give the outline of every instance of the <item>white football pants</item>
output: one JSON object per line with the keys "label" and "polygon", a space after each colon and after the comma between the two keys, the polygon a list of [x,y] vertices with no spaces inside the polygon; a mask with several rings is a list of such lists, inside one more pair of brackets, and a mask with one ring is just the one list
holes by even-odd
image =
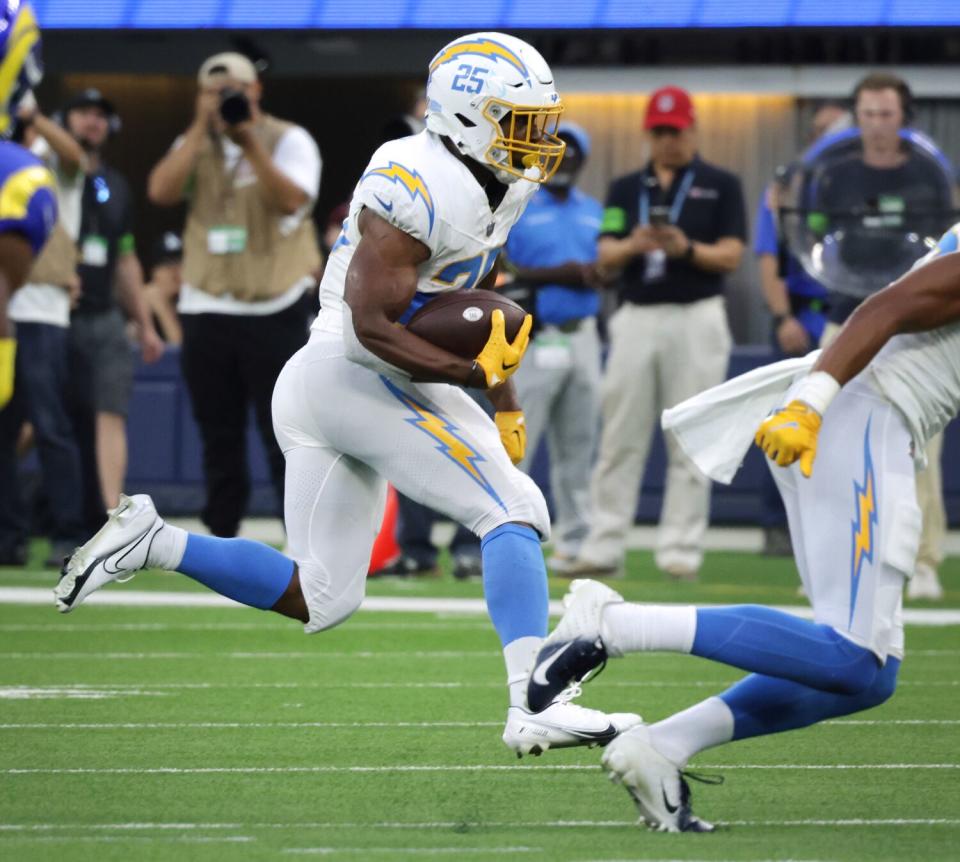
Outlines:
{"label": "white football pants", "polygon": [[901,416],[863,377],[846,385],[823,417],[812,478],[803,478],[797,463],[785,469],[767,461],[784,499],[798,570],[817,622],[831,626],[841,634],[885,659],[887,655],[903,658],[902,590],[906,579],[912,574],[920,541],[921,515],[916,500],[914,463],[911,456],[911,436]]}
{"label": "white football pants", "polygon": [[275,434],[286,459],[284,514],[291,555],[298,564],[300,583],[311,617],[304,630],[314,632],[332,627],[350,616],[362,603],[372,545],[381,522],[387,481],[403,494],[456,520],[481,537],[497,527],[510,522],[529,523],[545,540],[549,535],[549,519],[544,498],[534,482],[510,463],[493,420],[460,388],[444,384],[418,384],[399,377],[388,378],[345,358],[342,337],[315,331],[306,345],[288,361],[276,384],[272,407]]}

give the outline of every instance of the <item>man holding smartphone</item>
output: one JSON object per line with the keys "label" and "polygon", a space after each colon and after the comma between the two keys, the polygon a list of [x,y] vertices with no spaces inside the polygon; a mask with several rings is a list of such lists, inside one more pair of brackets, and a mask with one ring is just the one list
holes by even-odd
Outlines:
{"label": "man holding smartphone", "polygon": [[[628,530],[632,524],[653,430],[662,410],[724,380],[731,344],[723,298],[724,276],[739,267],[747,234],[745,208],[739,178],[698,157],[694,107],[688,92],[676,87],[665,87],[651,94],[644,122],[652,157],[644,169],[613,181],[609,190],[598,245],[598,266],[605,275],[618,276],[621,305],[609,323],[610,349],[602,391],[603,428],[598,460],[591,479],[591,528],[578,557],[564,572],[573,576],[614,577],[622,570]],[[657,567],[676,579],[694,579],[703,560],[703,538],[709,515],[709,485],[678,451],[668,451],[667,478],[655,558]]]}
{"label": "man holding smartphone", "polygon": [[198,74],[199,86],[194,121],[151,172],[147,190],[152,203],[168,206],[187,200],[188,213],[183,239],[183,281],[178,306],[183,328],[182,366],[203,443],[207,499],[201,518],[215,536],[234,537],[247,507],[250,489],[245,440],[248,409],[251,402],[268,457],[279,510],[283,499],[284,461],[272,432],[271,401],[274,384],[287,359],[306,342],[308,311],[302,300],[320,260],[311,214],[319,189],[321,162],[317,145],[304,129],[266,114],[260,107],[262,87],[254,64],[242,54],[225,52],[206,59]]}

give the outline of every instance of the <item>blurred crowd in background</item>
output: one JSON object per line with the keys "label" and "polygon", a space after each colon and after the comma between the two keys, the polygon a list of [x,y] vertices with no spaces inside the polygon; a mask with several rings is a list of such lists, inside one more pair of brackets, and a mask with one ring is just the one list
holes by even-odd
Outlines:
{"label": "blurred crowd in background", "polygon": [[[22,142],[49,164],[57,179],[61,222],[10,309],[20,340],[15,400],[0,414],[0,565],[24,565],[31,535],[49,538],[51,566],[98,528],[125,488],[128,414],[136,367],[176,351],[201,440],[205,497],[201,520],[215,536],[236,536],[251,494],[245,435],[251,410],[267,457],[280,511],[284,464],[269,421],[272,386],[284,363],[306,340],[324,260],[337,241],[348,202],[318,213],[322,169],[338,176],[343,166],[323,163],[316,141],[302,126],[268,113],[260,69],[243,54],[228,52],[211,56],[199,70],[191,119],[146,176],[123,176],[108,156],[129,134],[109,92],[85,88],[55,107],[29,102],[19,111]],[[751,286],[769,311],[771,360],[804,354],[829,340],[865,295],[840,294],[812,276],[802,254],[788,246],[781,216],[790,168],[774,176],[739,176],[722,162],[704,159],[696,100],[682,87],[666,86],[645,94],[643,111],[621,145],[648,156],[640,170],[610,176],[604,200],[577,188],[594,154],[589,117],[560,126],[567,154],[557,174],[533,199],[502,253],[500,287],[536,315],[536,334],[516,380],[526,415],[529,449],[520,469],[530,471],[541,443],[548,447],[554,531],[549,567],[558,576],[621,577],[644,471],[661,411],[725,379],[733,344],[726,289],[746,257],[756,256],[758,277]],[[831,208],[914,232],[911,215],[937,209],[943,230],[953,222],[953,186],[915,157],[903,136],[914,120],[910,86],[895,75],[877,72],[851,84],[851,99],[810,104],[797,154],[829,136],[856,135],[856,160],[826,182]],[[665,489],[654,555],[656,566],[672,579],[695,580],[703,562],[711,487],[678,451],[668,450]],[[911,588],[914,596],[935,599],[943,595],[937,578],[946,527],[938,440],[930,444],[929,469],[918,476],[925,537]],[[399,499],[395,550],[376,575],[413,576],[438,572],[433,513],[410,500]],[[135,236],[134,189],[145,189],[151,207],[187,206],[180,230]],[[764,553],[791,554],[783,506],[771,480],[763,493]],[[461,527],[448,547],[455,578],[480,575],[480,544]],[[423,130],[421,93],[401,116],[381,116],[380,142]],[[35,449],[40,470],[24,472],[24,457]]]}

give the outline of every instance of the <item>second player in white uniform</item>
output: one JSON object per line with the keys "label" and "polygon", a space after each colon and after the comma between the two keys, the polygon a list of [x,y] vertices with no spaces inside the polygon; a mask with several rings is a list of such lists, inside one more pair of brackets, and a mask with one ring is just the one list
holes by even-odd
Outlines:
{"label": "second player in white uniform", "polygon": [[[914,570],[921,525],[915,492],[914,459],[922,457],[926,442],[960,412],[960,228],[957,224],[909,274],[862,304],[830,347],[817,357],[812,372],[791,386],[793,371],[785,362],[780,404],[756,431],[756,442],[778,466],[771,466],[785,502],[799,571],[814,611],[813,623],[763,607],[682,608],[629,604],[611,589],[594,581],[574,581],[563,620],[546,641],[531,677],[529,699],[534,706],[562,681],[581,678],[606,657],[647,650],[687,652],[754,672],[731,688],[658,723],[629,730],[608,746],[602,760],[612,777],[625,783],[647,824],[668,831],[709,831],[712,827],[692,814],[682,770],[695,753],[730,741],[798,728],[876,706],[893,695],[904,648],[901,608],[903,586]],[[769,375],[734,381],[699,397],[707,414],[686,413],[722,438],[749,396],[769,397]],[[726,438],[736,442],[730,463],[742,455],[740,431]],[[737,399],[721,396],[721,390],[738,393]],[[700,465],[718,464],[710,455]]]}
{"label": "second player in white uniform", "polygon": [[[324,631],[346,620],[362,603],[371,548],[382,517],[386,483],[461,522],[482,538],[485,595],[490,616],[503,644],[510,696],[504,742],[519,754],[566,746],[605,744],[640,718],[628,714],[611,716],[570,703],[578,688],[562,694],[534,715],[526,707],[526,680],[548,623],[546,576],[540,544],[549,534],[549,520],[542,493],[513,463],[522,458],[525,434],[510,376],[522,358],[532,321],[528,318],[511,344],[505,338],[502,312],[494,311],[490,339],[475,360],[465,360],[431,345],[400,326],[433,295],[488,283],[501,246],[536,188],[552,174],[563,155],[563,142],[553,134],[562,107],[548,65],[529,44],[499,33],[480,33],[459,38],[441,50],[429,65],[427,131],[383,145],[374,155],[355,188],[348,215],[323,275],[320,312],[308,343],[288,361],[276,384],[273,402],[274,429],[286,459],[285,516],[291,559],[257,543],[197,536],[164,524],[147,496],[125,498],[105,527],[67,562],[55,593],[60,611],[70,611],[101,585],[146,566],[176,570],[235,600],[301,620],[307,633]],[[462,391],[463,384],[486,389],[496,409],[495,423]]]}

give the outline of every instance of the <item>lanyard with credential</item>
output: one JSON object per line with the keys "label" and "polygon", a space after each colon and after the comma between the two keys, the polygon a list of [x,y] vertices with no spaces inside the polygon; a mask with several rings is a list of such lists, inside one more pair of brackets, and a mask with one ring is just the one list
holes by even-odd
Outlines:
{"label": "lanyard with credential", "polygon": [[[694,180],[694,171],[688,169],[683,178],[671,205],[669,213],[669,222],[672,226],[676,224],[682,211],[684,204]],[[643,227],[649,224],[650,199],[649,189],[645,180],[641,184],[641,190],[639,200],[639,222]]]}

